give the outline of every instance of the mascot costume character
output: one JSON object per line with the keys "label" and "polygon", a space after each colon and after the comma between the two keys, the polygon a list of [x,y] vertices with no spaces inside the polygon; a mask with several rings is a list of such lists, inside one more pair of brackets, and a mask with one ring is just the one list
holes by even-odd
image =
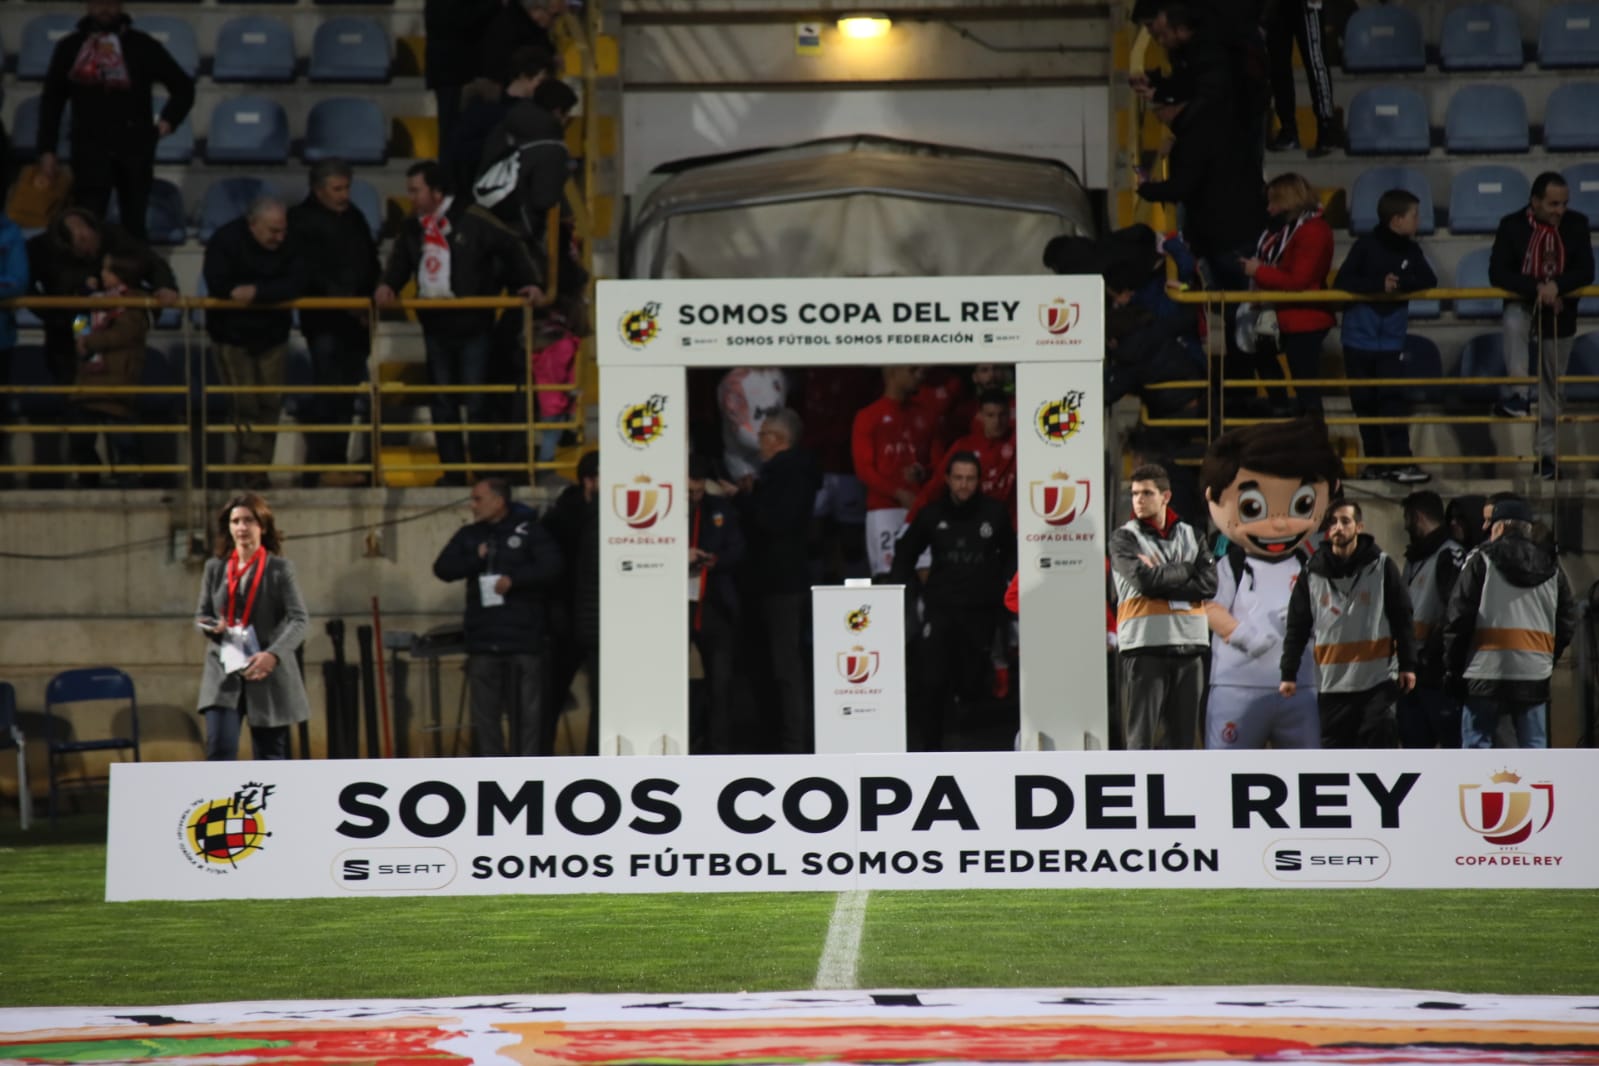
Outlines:
{"label": "mascot costume character", "polygon": [[1261,424],[1229,431],[1210,444],[1199,477],[1214,526],[1227,540],[1225,555],[1217,563],[1217,597],[1205,606],[1212,637],[1212,664],[1206,719],[1207,749],[1261,749],[1269,740],[1274,748],[1318,748],[1320,731],[1312,657],[1304,657],[1293,698],[1279,695],[1280,659],[1290,595],[1341,478],[1341,465],[1319,417],[1302,417],[1291,421]]}

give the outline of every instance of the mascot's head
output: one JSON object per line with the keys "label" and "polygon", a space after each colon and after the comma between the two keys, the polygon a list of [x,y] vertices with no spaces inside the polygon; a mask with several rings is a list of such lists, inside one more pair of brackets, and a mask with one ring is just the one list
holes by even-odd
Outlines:
{"label": "mascot's head", "polygon": [[1250,556],[1266,559],[1287,558],[1319,528],[1331,496],[1337,492],[1342,474],[1341,462],[1329,442],[1323,421],[1308,415],[1288,422],[1266,423],[1228,431],[1211,443],[1201,468],[1200,481],[1215,527]]}

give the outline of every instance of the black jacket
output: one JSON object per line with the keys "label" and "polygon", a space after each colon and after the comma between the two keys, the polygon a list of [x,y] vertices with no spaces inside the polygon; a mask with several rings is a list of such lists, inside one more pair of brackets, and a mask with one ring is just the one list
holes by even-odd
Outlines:
{"label": "black jacket", "polygon": [[[1437,690],[1443,688],[1445,673],[1443,655],[1444,624],[1432,625],[1424,645],[1419,648],[1418,687]],[[1421,564],[1438,552],[1453,535],[1447,526],[1441,526],[1423,538],[1408,544],[1405,551],[1407,586],[1411,567]],[[1446,608],[1464,558],[1462,552],[1458,548],[1441,554],[1434,570],[1438,593]]]}
{"label": "black jacket", "polygon": [[[365,216],[352,202],[343,213],[326,208],[313,194],[288,211],[289,238],[297,243],[305,264],[305,284],[302,295],[308,297],[355,297],[368,300],[378,284],[379,274],[378,252]],[[302,311],[301,328],[307,334],[356,330],[364,331],[359,318],[346,311]]]}
{"label": "black jacket", "polygon": [[[1552,314],[1547,308],[1541,312],[1542,329],[1546,335],[1552,329],[1556,337],[1572,337],[1576,332],[1578,298],[1567,294],[1594,283],[1595,270],[1589,221],[1582,213],[1567,209],[1558,228],[1565,250],[1565,270],[1553,278],[1563,298],[1560,310]],[[1489,280],[1491,285],[1516,293],[1530,303],[1535,297],[1539,280],[1522,273],[1523,262],[1533,231],[1524,208],[1501,218],[1490,253]]]}
{"label": "black jacket", "polygon": [[431,89],[464,86],[484,73],[480,60],[480,42],[489,24],[502,7],[502,0],[425,0],[424,11],[426,86]]}
{"label": "black jacket", "polygon": [[478,169],[479,178],[498,161],[515,153],[520,166],[515,194],[502,200],[491,209],[496,217],[531,241],[538,242],[545,232],[548,210],[561,203],[569,173],[569,157],[564,140],[564,126],[555,115],[528,98],[513,105],[485,139]]}
{"label": "black jacket", "polygon": [[1549,620],[1554,636],[1553,658],[1557,661],[1575,634],[1579,611],[1568,579],[1553,553],[1519,534],[1508,534],[1482,545],[1466,558],[1449,601],[1443,636],[1443,658],[1447,673],[1446,688],[1458,696],[1483,696],[1528,705],[1546,702],[1551,694],[1549,680],[1464,679],[1473,652],[1474,634],[1479,626],[1495,626],[1500,620],[1478,617],[1488,562],[1510,583],[1521,588],[1533,588],[1555,576],[1557,587],[1556,616]]}
{"label": "black jacket", "polygon": [[930,609],[989,611],[1002,609],[1004,592],[1016,568],[1016,538],[1007,505],[978,492],[964,504],[956,503],[946,487],[943,496],[920,511],[896,546],[889,582],[913,585],[918,557],[931,547],[931,568],[921,594]]}
{"label": "black jacket", "polygon": [[[1398,671],[1412,674],[1418,670],[1418,657],[1414,634],[1413,610],[1407,587],[1397,564],[1390,555],[1385,564],[1383,609],[1395,644]],[[1305,648],[1314,639],[1314,613],[1310,599],[1310,582],[1302,578],[1294,586],[1288,606],[1281,662],[1282,680],[1291,682],[1297,678]],[[1364,533],[1359,535],[1354,553],[1347,559],[1340,559],[1329,546],[1314,553],[1305,565],[1306,572],[1334,580],[1348,577],[1375,561],[1381,553],[1373,537]]]}
{"label": "black jacket", "polygon": [[573,485],[565,489],[545,515],[543,524],[558,544],[567,563],[560,581],[555,616],[565,635],[571,636],[584,646],[597,646],[599,638],[599,524],[598,499],[585,502],[581,485]]}
{"label": "black jacket", "polygon": [[1137,194],[1146,201],[1182,204],[1187,211],[1184,234],[1195,255],[1204,259],[1251,254],[1265,221],[1264,187],[1257,169],[1251,168],[1247,154],[1234,143],[1238,138],[1235,125],[1226,114],[1187,107],[1176,117],[1172,129],[1175,140],[1168,162],[1170,176],[1164,181],[1143,183]]}
{"label": "black jacket", "polygon": [[526,47],[539,47],[553,53],[555,49],[549,32],[532,19],[523,2],[506,3],[489,21],[482,32],[477,73],[504,87],[512,78],[512,58],[517,51]]}
{"label": "black jacket", "polygon": [[[731,500],[706,494],[698,507],[691,507],[688,518],[690,535],[690,545],[716,556],[716,561],[706,574],[705,601],[736,616],[739,606],[737,572],[746,555],[746,546],[737,512]],[[691,569],[691,581],[700,571]]]}
{"label": "black jacket", "polygon": [[[1412,292],[1437,286],[1437,276],[1414,239],[1396,234],[1380,223],[1375,230],[1357,239],[1336,274],[1332,288],[1352,293],[1367,294],[1384,294],[1387,275],[1398,277],[1398,292]],[[1378,318],[1384,319],[1408,312],[1408,301],[1395,300],[1357,305]]]}
{"label": "black jacket", "polygon": [[[456,532],[434,563],[434,575],[444,581],[466,581],[465,644],[469,653],[529,654],[541,651],[546,634],[546,599],[563,572],[563,558],[559,547],[528,506],[513,502],[506,516],[496,523],[473,522]],[[504,575],[512,579],[502,605],[483,607],[479,577],[486,574]],[[487,557],[479,555],[479,546],[488,545]]]}
{"label": "black jacket", "polygon": [[[541,282],[538,267],[517,235],[484,210],[471,204],[469,196],[457,196],[446,214],[450,226],[447,238],[451,248],[451,291],[455,297],[494,296]],[[423,238],[420,219],[409,217],[394,241],[382,281],[397,292],[415,276],[420,261]],[[466,337],[488,332],[493,327],[494,311],[423,311],[417,315],[425,331],[439,336]]]}
{"label": "black jacket", "polygon": [[[255,285],[254,305],[269,305],[297,299],[305,292],[307,266],[292,235],[275,249],[267,249],[254,240],[246,217],[240,217],[219,228],[206,246],[202,269],[208,293],[214,298],[227,299],[236,286]],[[292,312],[287,309],[254,308],[240,311],[207,311],[207,334],[217,343],[244,347],[252,352],[262,352],[287,342],[292,324]]]}
{"label": "black jacket", "polygon": [[45,79],[39,118],[37,149],[41,154],[58,152],[61,116],[68,102],[73,107],[72,149],[74,157],[124,156],[135,159],[152,156],[158,139],[153,118],[153,84],[163,85],[169,97],[159,117],[175,130],[188,115],[195,98],[195,83],[156,39],[131,27],[131,19],[124,15],[118,22],[117,34],[131,83],[124,89],[109,89],[73,82],[68,75],[94,26],[87,17],[79,21],[77,30],[57,42]]}
{"label": "black jacket", "polygon": [[740,496],[748,549],[746,574],[752,594],[760,597],[808,592],[810,585],[808,550],[809,525],[822,478],[814,457],[809,451],[793,448],[778,453],[760,467],[752,492]]}

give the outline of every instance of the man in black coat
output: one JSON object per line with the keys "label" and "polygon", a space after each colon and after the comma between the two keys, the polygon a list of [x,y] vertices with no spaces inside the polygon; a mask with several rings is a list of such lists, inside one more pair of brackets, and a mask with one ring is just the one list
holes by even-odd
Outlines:
{"label": "man in black coat", "polygon": [[[339,158],[317,161],[310,169],[309,194],[287,214],[290,238],[298,244],[306,266],[305,297],[369,297],[379,281],[378,249],[364,214],[352,204],[350,194],[353,172],[349,164]],[[316,385],[355,385],[367,383],[370,342],[368,312],[364,310],[303,311],[300,316],[301,330],[310,351]],[[314,395],[305,406],[310,423],[349,425],[357,410],[368,406],[362,396],[348,393]],[[341,464],[345,461],[348,433],[309,433],[306,442],[306,464]],[[302,484],[316,484],[317,473],[302,474]],[[324,482],[340,479],[323,477]]]}
{"label": "man in black coat", "polygon": [[[37,143],[39,169],[53,181],[58,167],[57,151],[63,110],[70,104],[74,113],[71,139],[74,201],[104,217],[113,189],[117,194],[123,226],[142,240],[146,235],[146,210],[152,185],[156,143],[181,125],[194,103],[195,84],[157,40],[133,28],[120,0],[88,0],[87,13],[74,31],[57,42],[44,82]],[[165,87],[169,98],[159,117],[152,122],[154,83]]]}
{"label": "man in black coat", "polygon": [[586,745],[586,754],[597,754],[599,715],[599,453],[591,450],[580,458],[577,468],[578,483],[567,487],[544,516],[544,525],[557,542],[567,563],[560,587],[552,599],[552,691],[554,711],[548,716],[547,729],[553,746],[555,721],[578,669],[586,669],[590,714]]}
{"label": "man in black coat", "polygon": [[[1506,371],[1509,376],[1527,376],[1534,347],[1538,348],[1539,416],[1536,444],[1540,458],[1535,472],[1548,480],[1555,475],[1556,420],[1559,404],[1557,376],[1565,373],[1576,331],[1578,302],[1575,290],[1592,285],[1596,274],[1588,218],[1569,209],[1570,191],[1563,176],[1552,171],[1539,174],[1532,184],[1529,206],[1506,215],[1499,224],[1490,255],[1489,284],[1515,293],[1522,299],[1505,301],[1503,323]],[[1528,411],[1528,399],[1521,386],[1506,386],[1493,412],[1503,416],[1524,416]]]}
{"label": "man in black coat", "polygon": [[690,641],[699,650],[704,674],[703,698],[691,703],[691,735],[694,751],[728,754],[734,751],[733,692],[734,662],[741,610],[735,574],[746,553],[738,514],[729,499],[707,494],[705,485],[712,474],[711,462],[702,455],[690,456],[688,474],[689,516],[688,602]]}
{"label": "man in black coat", "polygon": [[[261,197],[251,205],[246,215],[219,228],[205,248],[203,273],[208,292],[216,298],[252,305],[249,309],[207,312],[207,331],[216,348],[218,367],[225,383],[231,386],[282,386],[293,312],[268,306],[298,299],[305,292],[306,264],[295,241],[289,238],[286,206],[274,197]],[[237,426],[274,425],[280,421],[283,396],[274,392],[233,396],[233,416]],[[239,431],[237,461],[241,465],[266,466],[272,462],[276,436],[246,428]],[[247,474],[246,482],[251,488],[271,485],[264,470]]]}
{"label": "man in black coat", "polygon": [[488,26],[504,5],[505,0],[425,0],[423,11],[425,38],[425,85],[435,93],[437,108],[439,144],[447,144],[453,123],[459,114],[462,90],[475,79],[486,74],[481,68],[480,47]]}
{"label": "man in black coat", "polygon": [[434,563],[434,575],[445,582],[466,581],[465,643],[468,654],[467,677],[473,726],[473,751],[479,755],[507,755],[500,719],[508,709],[514,755],[549,755],[541,713],[544,707],[547,595],[564,570],[561,550],[528,506],[512,502],[509,485],[500,478],[482,478],[471,488],[472,523],[456,532]]}
{"label": "man in black coat", "polygon": [[980,493],[981,462],[973,452],[958,452],[947,461],[945,495],[922,510],[899,540],[888,582],[916,588],[916,561],[923,551],[931,549],[931,566],[921,592],[924,608],[917,683],[907,726],[913,750],[943,750],[945,723],[951,718],[957,696],[972,702],[991,690],[995,637],[1004,614],[1003,594],[1016,566],[1016,540],[1007,506]]}

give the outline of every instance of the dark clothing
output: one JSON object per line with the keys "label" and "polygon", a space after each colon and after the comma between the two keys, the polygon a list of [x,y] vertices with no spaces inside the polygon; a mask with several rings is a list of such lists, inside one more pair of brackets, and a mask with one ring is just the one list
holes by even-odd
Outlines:
{"label": "dark clothing", "polygon": [[186,118],[195,100],[195,83],[156,39],[131,27],[131,18],[121,17],[114,32],[119,40],[129,83],[120,89],[75,81],[69,76],[82,48],[96,27],[87,17],[79,21],[77,29],[57,42],[45,79],[39,117],[37,148],[41,154],[58,151],[62,113],[69,102],[73,110],[71,141],[74,168],[80,164],[82,155],[152,157],[157,139],[153,115],[153,84],[164,86],[169,97],[159,117],[175,130]]}
{"label": "dark clothing", "polygon": [[[1384,602],[1379,606],[1386,616],[1399,673],[1415,673],[1419,667],[1414,632],[1413,611],[1406,584],[1396,562],[1391,557],[1386,560],[1383,585]],[[1282,681],[1296,681],[1305,647],[1313,641],[1314,613],[1310,596],[1310,582],[1303,577],[1295,583],[1288,606],[1281,662]],[[1382,553],[1370,534],[1361,533],[1352,556],[1346,559],[1338,557],[1330,546],[1315,552],[1305,564],[1307,574],[1315,574],[1334,582],[1350,578],[1374,563]]]}
{"label": "dark clothing", "polygon": [[1191,750],[1195,747],[1196,725],[1205,697],[1205,663],[1201,654],[1178,655],[1119,654],[1117,658],[1115,698],[1120,711],[1124,750]]}
{"label": "dark clothing", "polygon": [[1265,198],[1259,169],[1250,167],[1247,156],[1239,146],[1236,128],[1226,115],[1208,116],[1204,110],[1185,108],[1173,122],[1172,131],[1176,138],[1168,161],[1169,175],[1166,181],[1143,183],[1137,193],[1145,201],[1175,203],[1186,208],[1184,234],[1195,255],[1207,260],[1238,255],[1240,250],[1254,247],[1265,217]]}
{"label": "dark clothing", "polygon": [[[1582,213],[1567,209],[1557,229],[1564,246],[1564,270],[1552,277],[1562,297],[1559,312],[1546,308],[1540,309],[1540,322],[1535,325],[1535,335],[1569,337],[1575,336],[1579,300],[1571,293],[1594,283],[1595,269],[1589,221]],[[1526,208],[1505,215],[1498,226],[1490,255],[1489,280],[1491,285],[1515,293],[1530,305],[1535,298],[1538,284],[1543,280],[1523,273],[1523,261],[1534,231]]]}
{"label": "dark clothing", "polygon": [[485,73],[481,67],[480,46],[484,32],[502,7],[501,0],[425,0],[424,11],[426,86],[431,89],[463,86]]}
{"label": "dark clothing", "polygon": [[549,209],[561,203],[569,172],[569,157],[565,144],[563,124],[553,114],[528,98],[515,103],[485,140],[478,168],[479,177],[502,160],[515,155],[519,168],[514,189],[490,209],[496,217],[534,244],[543,240]]}
{"label": "dark clothing", "polygon": [[[1441,689],[1444,683],[1445,669],[1443,658],[1443,625],[1437,624],[1430,628],[1425,644],[1419,648],[1418,688]],[[1407,585],[1415,567],[1425,563],[1452,538],[1452,531],[1445,524],[1422,538],[1407,545],[1405,552]],[[1463,556],[1457,548],[1439,555],[1434,572],[1436,594],[1445,605],[1449,602],[1463,562]],[[1457,721],[1455,744],[1446,746],[1459,746]]]}
{"label": "dark clothing", "polygon": [[[707,495],[697,507],[691,507],[689,515],[690,548],[696,547],[716,557],[714,564],[704,571],[703,600],[737,616],[739,602],[735,579],[736,570],[743,561],[745,554],[745,543],[738,516],[729,499]],[[691,568],[690,577],[699,575],[700,570]]]}
{"label": "dark clothing", "polygon": [[785,753],[808,753],[814,750],[814,728],[807,643],[810,627],[810,597],[808,592],[773,592],[762,599],[760,605],[770,659],[771,676],[775,689],[772,700],[765,700],[766,693],[760,693],[762,702],[776,707],[780,717],[781,751]]}
{"label": "dark clothing", "polygon": [[[1436,287],[1437,277],[1416,240],[1395,234],[1384,225],[1358,238],[1338,270],[1332,287],[1349,293],[1384,294],[1386,278],[1391,274],[1397,277],[1399,293]],[[1341,329],[1341,342],[1347,348],[1373,352],[1399,352],[1403,348],[1408,320],[1408,301],[1389,301],[1351,304],[1345,309]]]}
{"label": "dark clothing", "polygon": [[462,192],[469,199],[490,135],[500,124],[518,99],[503,94],[494,100],[478,99],[461,111],[452,126],[447,141],[442,144],[440,162],[446,166],[452,180],[452,187]]}
{"label": "dark clothing", "polygon": [[[997,597],[990,606],[955,606],[928,601],[916,651],[917,668],[912,701],[908,709],[907,738],[910,751],[940,751],[946,748],[946,731],[955,722],[957,706],[975,706],[991,698],[995,634],[1006,613]],[[903,557],[913,562],[917,554],[896,550],[896,562]],[[1008,526],[1003,533],[1015,544]],[[938,561],[936,554],[933,573],[937,573]]]}
{"label": "dark clothing", "polygon": [[[549,589],[562,574],[563,560],[559,546],[539,522],[533,509],[513,503],[505,516],[496,523],[473,522],[459,530],[441,552],[434,564],[434,575],[444,581],[466,580],[465,644],[469,654],[531,654],[542,648],[546,632],[546,600]],[[510,577],[511,586],[503,595],[503,605],[484,607],[478,578],[488,573]],[[487,555],[478,554],[481,545],[487,545]]]}
{"label": "dark clothing", "polygon": [[1421,687],[1419,683],[1417,688],[1401,696],[1398,714],[1398,728],[1401,745],[1406,748],[1429,749],[1433,748],[1458,749],[1463,745],[1461,728],[1462,710],[1460,703],[1437,688]]}
{"label": "dark clothing", "polygon": [[1558,594],[1554,618],[1545,620],[1553,633],[1553,659],[1556,663],[1575,634],[1579,611],[1568,579],[1553,553],[1531,540],[1516,533],[1509,533],[1482,545],[1467,557],[1449,600],[1443,639],[1443,657],[1447,675],[1446,688],[1454,694],[1523,706],[1545,703],[1550,699],[1550,681],[1487,677],[1467,679],[1463,676],[1473,656],[1476,630],[1502,625],[1503,619],[1483,619],[1479,614],[1488,562],[1515,588],[1531,590],[1554,577]]}
{"label": "dark clothing", "polygon": [[[446,214],[449,226],[447,237],[451,249],[450,290],[454,297],[493,296],[540,283],[539,269],[518,237],[487,212],[470,204],[469,198],[457,196]],[[423,234],[419,218],[408,218],[393,244],[382,281],[397,292],[415,277],[422,258]],[[496,314],[490,311],[420,311],[417,316],[426,334],[459,339],[490,334]]]}
{"label": "dark clothing", "polygon": [[808,531],[816,496],[823,482],[811,452],[792,448],[778,453],[760,467],[753,491],[740,497],[749,551],[746,572],[752,594],[761,597],[809,592]]}
{"label": "dark clothing", "polygon": [[[545,690],[545,655],[537,653],[503,654],[473,653],[468,658],[466,673],[471,704],[473,753],[482,756],[502,756],[508,754],[524,756],[546,755],[552,753],[547,738],[553,734],[544,725]],[[501,723],[502,716],[510,719],[510,746],[509,753]]]}
{"label": "dark clothing", "polygon": [[1310,93],[1312,108],[1321,129],[1325,132],[1334,117],[1334,102],[1330,73],[1325,53],[1321,3],[1307,0],[1278,0],[1274,16],[1267,25],[1267,48],[1271,90],[1277,116],[1283,130],[1292,131],[1297,129],[1295,78],[1293,54],[1297,44]]}
{"label": "dark clothing", "polygon": [[[304,262],[305,283],[301,295],[308,297],[355,297],[368,300],[378,284],[380,275],[377,246],[363,213],[352,204],[340,213],[324,206],[313,194],[287,212],[290,239],[296,243]],[[332,331],[345,336],[353,327],[365,333],[359,319],[349,311],[307,311],[300,314],[301,328],[307,335]]]}
{"label": "dark clothing", "polygon": [[1139,396],[1153,418],[1168,418],[1200,413],[1204,392],[1203,383],[1191,389],[1151,389],[1151,385],[1174,381],[1205,381],[1207,369],[1206,355],[1193,335],[1193,318],[1187,315],[1157,317],[1143,307],[1113,308],[1108,314],[1107,333],[1115,336],[1115,347],[1107,347],[1105,364],[1107,406],[1130,394]]}
{"label": "dark clothing", "polygon": [[[1207,549],[1203,538],[1195,537],[1199,547],[1199,555],[1192,560],[1177,559],[1154,566],[1147,565],[1139,557],[1144,551],[1133,531],[1123,527],[1112,532],[1109,547],[1110,565],[1114,572],[1135,588],[1138,595],[1158,600],[1185,601],[1196,605],[1214,599],[1218,587],[1214,554]],[[1150,653],[1164,655],[1200,655],[1209,650],[1208,634],[1199,644],[1158,643],[1122,650],[1123,656]],[[1152,521],[1141,520],[1142,526],[1153,536],[1172,545],[1171,539],[1183,524],[1174,512],[1168,510],[1164,529],[1157,529]]]}
{"label": "dark clothing", "polygon": [[564,627],[584,641],[597,644],[599,635],[599,524],[598,499],[585,501],[581,485],[573,485],[565,489],[545,515],[544,526],[557,543],[566,562],[555,595],[559,603],[567,605],[570,614]]}
{"label": "dark clothing", "polygon": [[889,582],[913,587],[916,561],[923,551],[931,547],[932,564],[921,594],[929,609],[982,612],[999,609],[1011,576],[1016,572],[1016,541],[1007,506],[978,492],[964,503],[957,503],[946,489],[945,495],[922,510],[903,535],[895,549]]}
{"label": "dark clothing", "polygon": [[1375,749],[1396,747],[1398,742],[1397,709],[1398,689],[1391,681],[1361,692],[1343,693],[1320,692],[1317,696],[1322,728],[1321,747],[1325,749]]}
{"label": "dark clothing", "polygon": [[[1368,351],[1345,346],[1344,351],[1345,372],[1350,379],[1349,398],[1356,417],[1404,418],[1411,413],[1411,406],[1402,389],[1393,386],[1357,385],[1358,380],[1390,380],[1405,376],[1402,352],[1396,350]],[[1413,456],[1407,424],[1396,422],[1374,424],[1363,423],[1358,427],[1364,455],[1368,457],[1409,458]]]}
{"label": "dark clothing", "polygon": [[482,33],[477,73],[502,86],[507,85],[513,78],[513,55],[522,48],[539,47],[553,54],[554,48],[550,33],[533,19],[522,2],[508,2],[488,22]]}
{"label": "dark clothing", "polygon": [[[204,250],[203,273],[208,293],[223,300],[238,286],[255,285],[254,305],[270,305],[298,299],[305,291],[308,268],[295,239],[289,235],[277,249],[268,249],[259,244],[250,231],[248,219],[241,216],[218,229]],[[214,343],[236,346],[255,354],[287,343],[292,325],[292,311],[258,307],[241,311],[209,311],[206,317],[207,331]]]}

